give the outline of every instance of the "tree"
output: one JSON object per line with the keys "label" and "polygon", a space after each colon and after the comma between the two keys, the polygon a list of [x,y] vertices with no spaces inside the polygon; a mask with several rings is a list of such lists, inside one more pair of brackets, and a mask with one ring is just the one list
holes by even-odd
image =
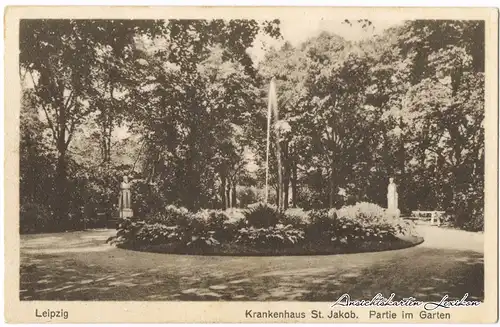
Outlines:
{"label": "tree", "polygon": [[[304,163],[306,171],[317,171],[327,180],[325,199],[325,205],[333,207],[336,201],[338,188],[349,183],[349,176],[353,169],[364,169],[362,165],[366,160],[362,157],[369,147],[370,138],[358,130],[370,131],[373,124],[373,114],[363,106],[366,97],[364,92],[368,71],[367,59],[362,55],[355,52],[351,44],[337,36],[324,33],[317,37],[306,42],[302,47],[307,65],[307,75],[304,80],[305,96],[302,101],[302,105],[298,107],[300,114],[293,118],[301,127],[306,136],[304,147],[301,151],[305,157]],[[324,185],[317,185],[318,188],[324,188]]]}
{"label": "tree", "polygon": [[424,193],[428,190],[435,195],[427,200],[440,208],[446,210],[454,216],[456,225],[463,226],[473,220],[482,221],[484,164],[484,131],[483,127],[484,113],[484,23],[477,21],[415,21],[404,24],[399,37],[399,45],[403,55],[407,57],[412,65],[412,84],[404,98],[406,105],[404,109],[408,122],[408,149],[418,155],[410,157],[412,173],[418,172],[420,185],[414,185],[415,189]]}
{"label": "tree", "polygon": [[258,99],[253,66],[246,52],[260,29],[273,34],[275,22],[258,22],[250,20],[234,21],[203,21],[174,21],[168,22],[167,29],[172,36],[160,42],[161,46],[142,55],[142,66],[138,68],[138,88],[132,91],[134,131],[142,134],[147,145],[150,177],[163,185],[163,190],[168,198],[194,210],[203,206],[216,206],[217,194],[221,194],[221,201],[226,206],[235,205],[228,202],[231,194],[234,202],[238,177],[245,162],[242,154],[246,144],[241,135],[245,124]]}
{"label": "tree", "polygon": [[30,78],[33,87],[36,103],[43,111],[50,130],[52,139],[57,150],[57,174],[56,178],[57,192],[57,217],[62,220],[67,215],[69,203],[68,199],[67,170],[68,161],[67,150],[76,130],[96,108],[90,105],[89,101],[92,97],[97,95],[94,79],[98,71],[96,62],[100,55],[100,49],[107,46],[113,47],[115,53],[125,48],[133,46],[133,37],[138,30],[142,28],[152,33],[160,26],[156,21],[145,25],[143,21],[135,25],[132,21],[50,20],[22,20],[20,26],[20,62],[21,68]]}
{"label": "tree", "polygon": [[45,145],[45,139],[43,133],[45,126],[39,118],[33,93],[29,91],[23,91],[21,102],[20,137],[20,193],[21,203],[34,203],[44,205],[48,207],[52,205],[48,199],[48,195],[53,192],[53,183],[50,179],[54,176],[54,150]]}
{"label": "tree", "polygon": [[[21,73],[32,87],[24,87],[22,139],[22,190],[29,201],[45,202],[28,181],[42,174],[53,181],[54,189],[44,190],[60,220],[64,218],[68,205],[79,206],[83,198],[105,202],[112,194],[116,175],[141,169],[144,180],[140,192],[147,190],[143,203],[167,202],[196,210],[203,207],[229,208],[237,205],[238,187],[247,184],[262,186],[265,155],[267,92],[270,79],[276,79],[280,116],[274,122],[270,162],[271,170],[270,183],[276,191],[276,203],[285,210],[291,193],[292,206],[300,204],[308,208],[336,207],[356,201],[369,201],[384,205],[388,177],[395,176],[399,187],[401,209],[438,208],[452,214],[457,225],[469,228],[481,228],[482,219],[484,172],[484,23],[475,21],[411,21],[386,31],[379,36],[358,42],[349,42],[334,34],[322,33],[295,47],[288,43],[267,53],[263,61],[255,66],[247,52],[260,32],[279,38],[279,21],[225,20],[116,21],[32,20],[21,23]],[[128,127],[131,139],[112,142],[112,132],[120,125]],[[133,154],[127,158],[111,156],[120,147]],[[246,168],[251,162],[261,167],[253,177]],[[360,20],[364,28],[373,28],[370,21]],[[88,135],[79,131],[90,127],[93,132]],[[40,165],[28,164],[35,159]]]}

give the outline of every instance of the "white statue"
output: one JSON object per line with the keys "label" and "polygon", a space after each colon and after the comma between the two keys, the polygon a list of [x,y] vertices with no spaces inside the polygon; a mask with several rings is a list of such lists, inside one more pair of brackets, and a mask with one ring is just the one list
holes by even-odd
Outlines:
{"label": "white statue", "polygon": [[390,178],[390,182],[388,186],[387,197],[387,208],[389,213],[399,216],[398,201],[397,185],[394,182],[394,178]]}
{"label": "white statue", "polygon": [[130,185],[128,182],[128,177],[124,175],[123,180],[123,181],[120,185],[119,208],[120,219],[121,218],[128,218],[133,216],[133,212],[131,208],[131,196]]}

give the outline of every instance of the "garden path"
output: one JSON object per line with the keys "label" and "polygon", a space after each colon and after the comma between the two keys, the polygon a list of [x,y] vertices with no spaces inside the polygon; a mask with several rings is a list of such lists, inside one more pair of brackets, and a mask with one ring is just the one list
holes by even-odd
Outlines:
{"label": "garden path", "polygon": [[114,234],[115,230],[100,230],[54,234],[21,235],[21,300],[189,300],[211,300],[332,301],[347,292],[353,299],[370,298],[379,292],[387,296],[393,291],[398,297],[413,296],[420,300],[438,300],[446,293],[452,298],[461,298],[465,293],[469,293],[469,299],[484,299],[483,234],[428,226],[418,226],[418,231],[425,239],[424,243],[414,247],[400,250],[372,253],[314,256],[272,257],[244,257],[177,255],[148,253],[119,249],[104,243],[106,239]]}

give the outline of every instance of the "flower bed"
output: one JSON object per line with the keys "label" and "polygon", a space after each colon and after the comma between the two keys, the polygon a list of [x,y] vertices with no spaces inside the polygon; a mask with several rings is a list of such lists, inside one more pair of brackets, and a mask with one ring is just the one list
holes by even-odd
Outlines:
{"label": "flower bed", "polygon": [[117,235],[107,241],[123,248],[144,251],[186,254],[239,255],[295,255],[348,253],[390,250],[408,247],[421,243],[423,239],[415,234],[413,223],[387,215],[384,208],[369,203],[359,203],[353,206],[344,207],[338,210],[326,210],[304,211],[300,209],[291,209],[281,213],[274,207],[262,204],[253,205],[250,209],[225,211],[215,210],[202,210],[193,214],[186,209],[169,206],[163,211],[142,220],[132,218],[121,221],[118,228]]}

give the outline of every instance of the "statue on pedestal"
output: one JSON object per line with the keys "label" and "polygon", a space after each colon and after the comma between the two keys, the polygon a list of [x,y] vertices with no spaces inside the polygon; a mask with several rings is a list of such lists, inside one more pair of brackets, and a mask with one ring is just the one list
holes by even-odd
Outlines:
{"label": "statue on pedestal", "polygon": [[387,197],[387,211],[391,214],[395,215],[399,217],[400,211],[398,208],[398,198],[397,187],[395,183],[394,182],[394,178],[390,178],[390,182],[388,186]]}
{"label": "statue on pedestal", "polygon": [[133,212],[131,208],[131,196],[130,185],[128,182],[128,177],[124,175],[123,180],[123,181],[120,185],[119,208],[119,217],[122,218],[128,218],[133,216]]}

